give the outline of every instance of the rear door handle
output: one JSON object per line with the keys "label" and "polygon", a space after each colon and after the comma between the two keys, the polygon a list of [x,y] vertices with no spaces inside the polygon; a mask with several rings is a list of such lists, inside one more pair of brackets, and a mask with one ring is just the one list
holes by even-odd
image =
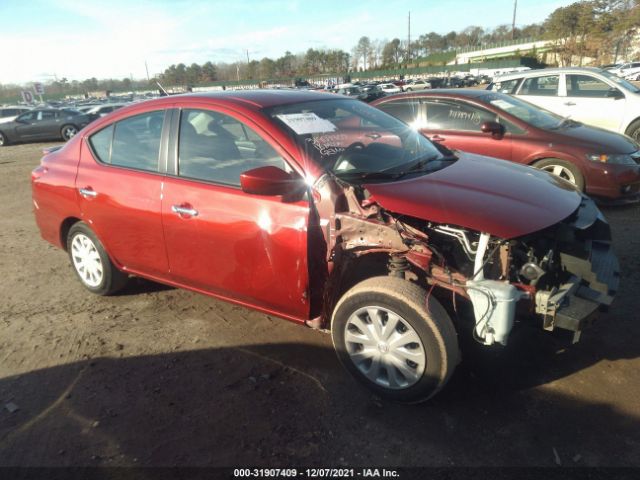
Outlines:
{"label": "rear door handle", "polygon": [[173,205],[171,208],[172,212],[173,212],[181,216],[190,217],[194,217],[198,215],[198,211],[189,206],[181,205]]}
{"label": "rear door handle", "polygon": [[570,101],[566,102],[563,104],[566,106],[575,106],[575,103]]}
{"label": "rear door handle", "polygon": [[99,194],[90,187],[85,187],[83,188],[79,188],[79,193],[85,198],[94,198]]}

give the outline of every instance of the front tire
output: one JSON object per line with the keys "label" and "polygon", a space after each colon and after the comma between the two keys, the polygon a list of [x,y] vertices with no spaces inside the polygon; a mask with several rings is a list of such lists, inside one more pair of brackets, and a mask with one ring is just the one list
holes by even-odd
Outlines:
{"label": "front tire", "polygon": [[78,130],[74,125],[66,125],[61,128],[61,136],[63,140],[67,141],[77,134]]}
{"label": "front tire", "polygon": [[98,295],[110,295],[122,289],[128,281],[128,276],[114,266],[100,241],[91,229],[84,222],[78,222],[70,228],[67,239],[67,248],[74,271],[85,288]]}
{"label": "front tire", "polygon": [[640,142],[640,119],[638,119],[630,124],[625,133],[630,137],[634,139],[636,142]]}
{"label": "front tire", "polygon": [[396,277],[373,277],[353,286],[339,301],[334,310],[331,327],[333,343],[339,359],[345,368],[357,379],[381,397],[401,402],[414,403],[427,400],[441,390],[450,377],[459,361],[459,351],[456,331],[447,313],[434,297],[428,296],[426,291],[413,283]]}
{"label": "front tire", "polygon": [[1,131],[0,133],[0,147],[6,146],[9,143],[7,138]]}
{"label": "front tire", "polygon": [[533,166],[539,169],[544,170],[557,176],[575,185],[580,191],[584,191],[585,187],[585,181],[583,176],[579,169],[573,164],[567,161],[553,158],[539,160]]}

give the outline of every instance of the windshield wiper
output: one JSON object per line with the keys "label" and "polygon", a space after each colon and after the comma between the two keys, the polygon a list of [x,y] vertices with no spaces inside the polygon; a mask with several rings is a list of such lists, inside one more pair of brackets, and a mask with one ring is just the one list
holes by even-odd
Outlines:
{"label": "windshield wiper", "polygon": [[398,168],[398,166],[394,166],[382,170],[365,172],[361,171],[351,172],[346,172],[342,174],[335,174],[343,178],[346,177],[361,179],[389,179],[394,180],[410,174],[419,172],[427,165],[434,161],[454,161],[458,158],[454,156],[439,156],[423,157],[410,164],[409,168],[406,168],[400,171],[391,171]]}

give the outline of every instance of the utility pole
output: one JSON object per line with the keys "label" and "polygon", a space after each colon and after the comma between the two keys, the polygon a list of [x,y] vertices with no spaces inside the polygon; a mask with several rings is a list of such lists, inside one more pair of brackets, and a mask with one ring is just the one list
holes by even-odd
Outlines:
{"label": "utility pole", "polygon": [[146,74],[148,82],[150,81],[149,73],[148,68],[147,62],[145,59],[145,66]]}
{"label": "utility pole", "polygon": [[249,54],[248,48],[246,51],[247,61],[247,65],[251,64],[250,63]]}
{"label": "utility pole", "polygon": [[411,36],[410,29],[411,23],[410,10],[408,13],[408,32],[407,53],[407,66],[411,58]]}
{"label": "utility pole", "polygon": [[516,16],[517,4],[517,0],[514,0],[514,8],[513,12],[512,27],[511,38],[513,41],[515,34],[515,30]]}

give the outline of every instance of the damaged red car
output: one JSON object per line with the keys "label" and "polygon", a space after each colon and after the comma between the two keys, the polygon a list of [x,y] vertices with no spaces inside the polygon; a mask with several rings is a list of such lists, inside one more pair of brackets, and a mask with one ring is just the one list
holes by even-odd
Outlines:
{"label": "damaged red car", "polygon": [[90,125],[60,149],[49,149],[31,177],[36,220],[44,239],[67,251],[77,278],[89,291],[102,295],[115,294],[133,275],[200,292],[316,328],[330,330],[339,360],[354,376],[384,398],[413,402],[431,397],[444,386],[461,359],[457,336],[470,335],[483,345],[506,344],[516,319],[550,330],[569,330],[576,341],[584,327],[612,302],[618,283],[618,263],[612,251],[609,226],[593,202],[565,181],[546,172],[471,154],[449,152],[389,115],[358,101],[319,93],[263,90],[167,97],[126,107]]}

